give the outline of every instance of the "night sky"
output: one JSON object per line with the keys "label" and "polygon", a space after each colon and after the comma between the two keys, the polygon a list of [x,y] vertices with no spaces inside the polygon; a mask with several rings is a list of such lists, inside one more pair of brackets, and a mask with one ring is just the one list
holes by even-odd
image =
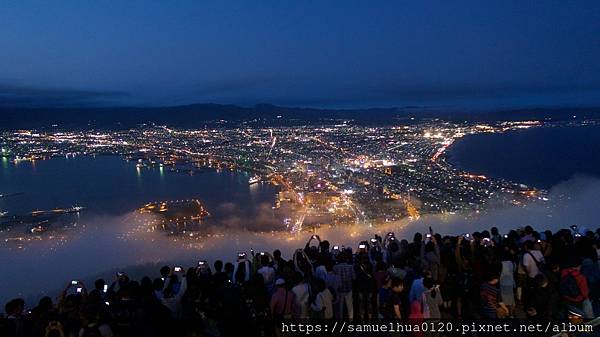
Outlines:
{"label": "night sky", "polygon": [[600,1],[528,0],[474,1],[265,1],[14,1],[0,1],[0,105],[168,105],[209,102],[248,105],[260,103],[312,107],[425,106],[475,108],[498,108],[510,106],[600,106]]}

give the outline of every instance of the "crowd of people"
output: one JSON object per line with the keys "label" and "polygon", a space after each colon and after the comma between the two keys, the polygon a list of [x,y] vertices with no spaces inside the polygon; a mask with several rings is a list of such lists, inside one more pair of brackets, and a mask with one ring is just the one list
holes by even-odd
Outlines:
{"label": "crowd of people", "polygon": [[332,319],[363,322],[377,320],[501,319],[515,317],[533,320],[565,320],[575,317],[590,319],[600,315],[600,229],[596,232],[576,228],[539,232],[529,226],[501,234],[497,228],[455,236],[442,236],[431,229],[426,233],[416,233],[410,242],[389,233],[360,242],[356,247],[336,246],[314,234],[305,245],[286,260],[279,251],[238,252],[232,262],[200,261],[192,267],[166,266],[160,269],[155,278],[130,279],[125,273],[118,273],[110,284],[99,278],[89,290],[81,281],[71,280],[57,299],[44,297],[30,311],[22,299],[10,300],[5,306],[5,315],[0,321],[0,336],[90,337],[95,336],[226,336],[232,335],[267,336],[279,334],[279,323],[287,320]]}

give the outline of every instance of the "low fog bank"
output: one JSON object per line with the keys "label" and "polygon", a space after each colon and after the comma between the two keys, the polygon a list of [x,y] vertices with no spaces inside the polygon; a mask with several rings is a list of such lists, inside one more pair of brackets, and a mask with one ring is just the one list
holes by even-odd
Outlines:
{"label": "low fog bank", "polygon": [[[40,297],[47,294],[55,299],[60,291],[72,279],[84,280],[89,288],[96,277],[102,277],[111,282],[117,270],[123,270],[136,279],[146,275],[157,278],[159,266],[166,265],[194,266],[199,259],[208,260],[211,264],[217,259],[233,262],[238,251],[248,251],[253,247],[255,251],[280,249],[286,257],[290,257],[294,250],[304,246],[311,233],[292,234],[280,231],[257,232],[244,229],[256,225],[259,229],[270,230],[278,224],[273,217],[269,207],[262,207],[255,219],[246,219],[234,216],[226,217],[212,225],[208,233],[201,236],[170,236],[160,232],[148,232],[138,214],[130,214],[123,216],[99,216],[87,222],[85,227],[71,234],[67,240],[46,240],[29,243],[22,249],[0,247],[0,269],[5,271],[4,277],[0,279],[0,300],[3,304],[10,298],[19,296],[26,298],[28,307],[34,306]],[[426,231],[430,225],[438,233],[455,235],[497,227],[503,232],[522,226],[531,225],[538,230],[566,228],[573,223],[594,230],[598,225],[597,209],[600,199],[600,178],[579,176],[557,185],[550,190],[548,202],[540,200],[527,205],[498,208],[479,214],[429,215],[414,221],[404,220],[370,227],[363,225],[333,228],[319,228],[315,232],[332,243],[356,248],[359,241],[367,239],[376,233],[382,234],[393,230],[398,237],[411,239],[415,231]],[[235,214],[236,205],[222,205],[224,211],[228,208]]]}
{"label": "low fog bank", "polygon": [[425,230],[430,224],[435,230],[441,233],[454,234],[485,230],[495,226],[505,232],[515,228],[530,225],[537,230],[549,229],[554,231],[563,228],[567,228],[571,225],[576,224],[583,228],[594,230],[600,226],[598,213],[600,204],[600,178],[589,176],[575,176],[567,181],[561,182],[548,191],[548,201],[536,200],[523,206],[497,207],[492,206],[488,211],[476,214],[433,215],[425,216],[404,228],[410,232]]}

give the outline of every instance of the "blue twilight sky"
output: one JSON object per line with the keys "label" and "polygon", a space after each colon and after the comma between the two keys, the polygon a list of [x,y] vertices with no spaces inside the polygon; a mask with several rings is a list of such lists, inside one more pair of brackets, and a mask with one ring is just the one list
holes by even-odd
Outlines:
{"label": "blue twilight sky", "polygon": [[0,2],[0,105],[57,105],[102,104],[164,105],[209,102],[241,104],[271,103],[283,105],[334,107],[395,106],[417,105],[421,106],[491,108],[515,106],[600,105],[600,0],[591,0],[409,1],[294,1],[290,0],[230,1],[80,1],[51,1],[5,0]]}

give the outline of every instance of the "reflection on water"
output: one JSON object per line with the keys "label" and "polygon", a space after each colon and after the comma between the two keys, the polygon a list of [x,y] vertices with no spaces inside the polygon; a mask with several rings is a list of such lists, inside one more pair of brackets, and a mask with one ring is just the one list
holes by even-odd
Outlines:
{"label": "reflection on water", "polygon": [[35,209],[50,209],[68,207],[77,204],[88,208],[83,215],[116,215],[125,214],[149,202],[167,200],[191,199],[196,198],[201,200],[215,217],[228,216],[230,212],[221,215],[217,210],[223,203],[233,203],[239,206],[236,211],[251,219],[254,214],[256,203],[272,203],[276,188],[267,184],[252,186],[252,191],[247,183],[249,174],[226,171],[203,170],[193,176],[171,172],[166,168],[136,167],[135,162],[127,162],[117,157],[107,156],[97,158],[83,157],[72,159],[57,158],[45,161],[23,162],[16,165],[7,162],[0,171],[0,194],[23,192],[21,196],[0,199],[0,208],[14,214],[28,213]]}
{"label": "reflection on water", "polygon": [[[277,219],[271,210],[276,189],[269,185],[248,187],[248,174],[225,171],[219,173],[207,169],[193,176],[171,172],[162,167],[152,168],[140,167],[116,157],[96,157],[81,157],[73,159],[57,158],[48,161],[24,162],[16,165],[3,158],[0,173],[0,194],[13,195],[0,199],[0,210],[12,215],[30,214],[34,210],[50,210],[78,205],[86,207],[77,222],[58,223],[42,233],[31,233],[30,226],[23,224],[11,226],[0,232],[0,270],[11,270],[11,277],[0,279],[0,301],[16,294],[25,295],[57,288],[65,279],[80,278],[111,268],[176,258],[191,248],[196,249],[223,231],[223,226],[233,226],[252,230],[269,221],[276,225]],[[149,202],[199,198],[211,214],[205,234],[184,238],[191,241],[179,247],[183,239],[152,232],[147,223],[135,210]],[[164,242],[167,246],[157,247],[156,242]]]}

